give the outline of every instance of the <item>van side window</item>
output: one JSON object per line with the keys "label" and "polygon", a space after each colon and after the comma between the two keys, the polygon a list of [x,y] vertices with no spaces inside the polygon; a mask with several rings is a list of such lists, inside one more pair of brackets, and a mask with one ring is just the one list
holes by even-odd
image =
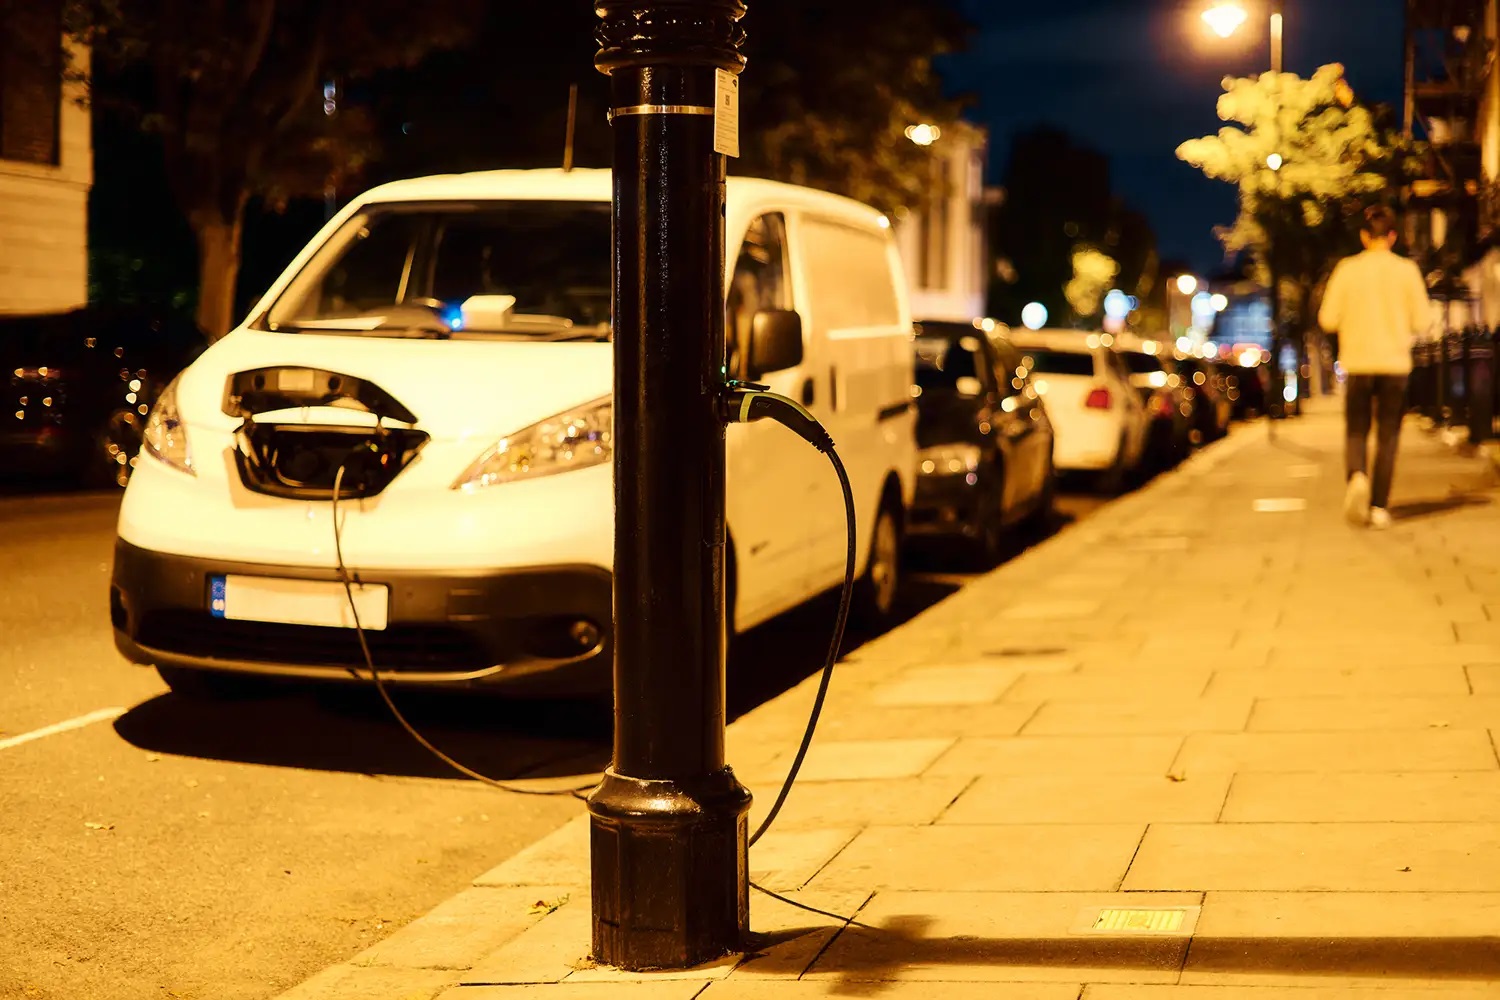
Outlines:
{"label": "van side window", "polygon": [[814,218],[803,218],[799,226],[799,238],[805,257],[805,267],[813,300],[807,304],[812,312],[812,323],[826,331],[900,325],[901,315],[886,237],[842,223]]}
{"label": "van side window", "polygon": [[736,260],[726,299],[726,327],[727,367],[731,377],[744,378],[743,362],[747,354],[755,313],[765,310],[788,310],[793,308],[787,261],[785,220],[781,213],[768,213],[755,219],[748,229]]}

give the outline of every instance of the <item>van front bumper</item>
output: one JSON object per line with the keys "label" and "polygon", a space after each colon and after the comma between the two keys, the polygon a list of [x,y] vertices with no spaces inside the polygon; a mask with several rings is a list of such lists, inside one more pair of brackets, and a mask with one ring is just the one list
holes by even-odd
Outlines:
{"label": "van front bumper", "polygon": [[[612,578],[604,568],[582,565],[533,567],[485,571],[383,571],[361,567],[354,575],[364,585],[385,585],[390,595],[387,628],[364,632],[381,679],[393,685],[488,690],[517,696],[568,697],[606,695],[612,687]],[[116,647],[129,661],[149,665],[349,683],[370,683],[356,632],[349,628],[284,624],[223,618],[210,610],[212,578],[231,575],[339,583],[337,570],[215,560],[156,552],[117,539],[110,600]]]}

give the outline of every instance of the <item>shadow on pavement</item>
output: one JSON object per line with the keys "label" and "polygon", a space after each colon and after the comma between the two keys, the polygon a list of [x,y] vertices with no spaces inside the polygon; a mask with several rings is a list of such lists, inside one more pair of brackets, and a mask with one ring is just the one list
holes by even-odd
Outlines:
{"label": "shadow on pavement", "polygon": [[1434,516],[1469,507],[1488,506],[1494,502],[1488,497],[1462,494],[1439,500],[1423,501],[1394,505],[1389,512],[1394,520],[1409,521]]}
{"label": "shadow on pavement", "polygon": [[[428,778],[461,778],[402,730],[373,692],[345,689],[288,691],[284,696],[221,702],[188,699],[170,693],[140,704],[115,721],[115,729],[128,743],[154,752],[283,767]],[[586,703],[505,701],[491,698],[442,697],[394,692],[393,698],[412,724],[440,749],[468,767],[498,779],[538,778],[600,770],[609,759],[610,725],[602,710]]]}
{"label": "shadow on pavement", "polygon": [[[897,986],[897,978],[910,985],[912,967],[969,967],[980,966],[1056,970],[1059,978],[1070,982],[1092,978],[1086,970],[1115,969],[1177,976],[1190,960],[1193,974],[1305,976],[1298,986],[1315,986],[1320,977],[1400,978],[1410,980],[1491,981],[1500,979],[1500,937],[1282,937],[1090,936],[1034,938],[927,937],[933,917],[910,915],[891,918],[881,928],[859,923],[846,926],[819,959],[811,974],[839,976],[828,993],[840,996],[876,996]],[[759,936],[755,948],[761,952],[805,935],[828,933],[826,925]],[[758,965],[751,961],[740,974],[755,975]]]}

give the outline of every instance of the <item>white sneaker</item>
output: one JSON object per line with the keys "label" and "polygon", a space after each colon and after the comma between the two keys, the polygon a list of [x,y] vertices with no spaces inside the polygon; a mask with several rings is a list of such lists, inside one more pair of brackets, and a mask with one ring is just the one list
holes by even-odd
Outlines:
{"label": "white sneaker", "polygon": [[1384,530],[1389,528],[1392,523],[1392,518],[1388,511],[1383,508],[1375,507],[1370,509],[1369,516],[1369,525],[1372,529],[1379,530]]}
{"label": "white sneaker", "polygon": [[1355,473],[1348,481],[1343,508],[1346,519],[1353,525],[1363,526],[1369,523],[1371,512],[1370,504],[1371,486],[1367,475],[1363,473]]}

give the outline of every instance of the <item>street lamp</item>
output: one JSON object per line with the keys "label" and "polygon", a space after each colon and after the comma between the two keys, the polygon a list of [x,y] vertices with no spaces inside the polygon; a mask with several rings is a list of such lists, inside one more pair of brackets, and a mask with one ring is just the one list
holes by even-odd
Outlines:
{"label": "street lamp", "polygon": [[922,146],[930,146],[941,137],[941,129],[935,125],[923,123],[909,126],[904,131],[905,136],[917,145]]}
{"label": "street lamp", "polygon": [[1279,171],[1284,164],[1284,160],[1280,153],[1274,152],[1268,155],[1266,162],[1267,167],[1274,172]]}
{"label": "street lamp", "polygon": [[1233,35],[1247,19],[1248,15],[1242,6],[1235,2],[1224,2],[1216,5],[1203,13],[1202,18],[1219,37],[1226,39]]}
{"label": "street lamp", "polygon": [[[1249,15],[1239,0],[1221,0],[1202,14],[1203,20],[1221,38],[1229,38],[1245,24]],[[1284,18],[1283,5],[1285,0],[1270,0],[1271,71],[1275,73],[1282,72],[1283,60]]]}

